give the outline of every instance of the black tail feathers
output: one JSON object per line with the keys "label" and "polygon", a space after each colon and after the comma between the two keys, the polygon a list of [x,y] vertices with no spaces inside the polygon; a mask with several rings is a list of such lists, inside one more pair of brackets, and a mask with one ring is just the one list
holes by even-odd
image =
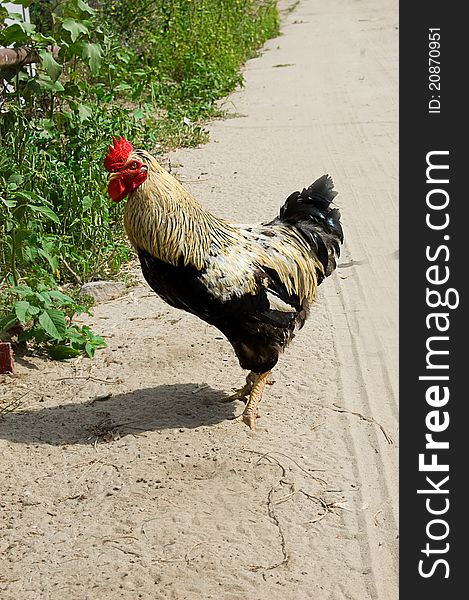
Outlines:
{"label": "black tail feathers", "polygon": [[337,195],[332,178],[328,175],[324,175],[300,192],[296,191],[289,196],[280,210],[279,221],[295,226],[316,251],[319,259],[323,265],[325,274],[329,275],[336,266],[334,254],[340,257],[340,247],[339,242],[343,244],[343,231],[340,221],[341,215],[339,209],[330,207],[331,203]]}
{"label": "black tail feathers", "polygon": [[330,205],[333,200],[337,196],[332,179],[329,175],[323,175],[308,187],[303,189],[301,193],[297,191],[293,193],[289,196],[280,210],[280,219],[291,224],[303,220],[310,220],[322,226],[330,233],[335,233],[340,241],[343,242],[343,233],[340,221],[340,211],[336,208],[330,210]]}

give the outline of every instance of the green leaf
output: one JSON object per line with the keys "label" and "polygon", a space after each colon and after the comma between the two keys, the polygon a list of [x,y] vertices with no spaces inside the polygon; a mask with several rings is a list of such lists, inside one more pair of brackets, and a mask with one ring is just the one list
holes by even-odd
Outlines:
{"label": "green leaf", "polygon": [[58,81],[54,81],[47,75],[42,74],[33,80],[33,83],[37,85],[40,89],[44,91],[57,92],[61,92],[65,89],[63,85]]}
{"label": "green leaf", "polygon": [[82,347],[84,342],[83,336],[79,330],[77,330],[75,325],[73,326],[68,328],[66,334],[67,339],[69,339],[72,343],[75,348],[78,349]]}
{"label": "green leaf", "polygon": [[127,91],[132,89],[132,87],[130,84],[124,83],[120,83],[122,84],[119,84],[114,87],[114,91],[117,92]]}
{"label": "green leaf", "polygon": [[94,199],[91,197],[87,195],[86,195],[82,197],[82,208],[84,212],[88,211],[90,209],[94,202]]}
{"label": "green leaf", "polygon": [[79,87],[75,84],[70,82],[66,82],[64,85],[66,95],[70,97],[76,97],[80,96],[81,92]]}
{"label": "green leaf", "polygon": [[36,201],[42,203],[47,202],[44,198],[33,192],[25,190],[17,190],[14,195],[18,197],[25,198],[23,199]]}
{"label": "green leaf", "polygon": [[[48,335],[44,328],[39,325],[30,329],[29,329],[24,332],[26,334],[24,339],[35,339],[36,343],[40,344],[44,342],[48,339]],[[23,338],[22,334],[20,337]]]}
{"label": "green leaf", "polygon": [[88,59],[89,66],[91,71],[92,75],[96,76],[99,72],[101,64],[102,56],[102,49],[99,43],[84,43],[83,48],[82,55],[84,59]]}
{"label": "green leaf", "polygon": [[16,315],[12,315],[10,314],[0,319],[0,334],[6,331],[7,331],[18,322]]}
{"label": "green leaf", "polygon": [[70,32],[73,44],[78,38],[82,34],[89,35],[89,30],[84,24],[71,18],[67,18],[63,20],[62,28]]}
{"label": "green leaf", "polygon": [[62,311],[54,309],[47,309],[40,314],[38,320],[40,324],[50,337],[59,341],[63,339],[66,329],[65,315]]}
{"label": "green leaf", "polygon": [[23,32],[29,36],[35,31],[36,27],[35,25],[29,22],[25,21],[24,22],[22,19],[18,21],[18,25],[19,25]]}
{"label": "green leaf", "polygon": [[35,249],[29,246],[23,246],[20,250],[21,254],[22,252],[22,257],[24,257],[30,262],[34,261],[36,256],[36,252]]}
{"label": "green leaf", "polygon": [[26,323],[29,311],[30,306],[29,302],[22,300],[24,301],[19,301],[15,303],[14,307],[15,313],[20,323]]}
{"label": "green leaf", "polygon": [[80,9],[84,12],[86,12],[91,15],[95,14],[95,9],[94,9],[87,4],[87,3],[82,0],[78,0],[77,6]]}
{"label": "green leaf", "polygon": [[62,72],[62,66],[56,62],[52,53],[44,49],[39,51],[39,55],[42,61],[42,65],[47,74],[53,82],[56,82]]}
{"label": "green leaf", "polygon": [[7,47],[13,45],[17,47],[21,46],[25,44],[29,41],[29,36],[25,33],[23,29],[19,23],[13,23],[4,29],[0,31],[0,45]]}
{"label": "green leaf", "polygon": [[29,205],[29,208],[34,212],[36,212],[42,214],[47,217],[51,220],[58,224],[60,224],[60,220],[56,213],[49,208],[45,206]]}
{"label": "green leaf", "polygon": [[47,348],[48,353],[53,359],[58,360],[64,360],[76,357],[80,355],[80,351],[67,345],[63,344],[56,344]]}
{"label": "green leaf", "polygon": [[16,294],[24,296],[33,294],[33,291],[31,287],[26,285],[19,285],[11,288],[11,291]]}
{"label": "green leaf", "polygon": [[107,347],[107,343],[102,337],[93,334],[93,341],[94,345],[98,348],[105,348]]}
{"label": "green leaf", "polygon": [[15,207],[17,203],[16,200],[9,200],[2,198],[1,199],[2,203],[9,208],[13,208]]}
{"label": "green leaf", "polygon": [[48,293],[46,292],[40,292],[36,291],[35,293],[34,291],[34,295],[39,301],[43,306],[45,308],[50,308],[52,304],[51,299]]}
{"label": "green leaf", "polygon": [[17,185],[21,185],[22,184],[24,180],[24,176],[22,174],[18,173],[14,173],[10,175],[8,179],[8,183],[13,183]]}
{"label": "green leaf", "polygon": [[49,264],[52,270],[55,271],[58,267],[58,262],[57,258],[53,256],[45,250],[42,248],[38,248],[37,250],[38,254],[44,258]]}
{"label": "green leaf", "polygon": [[63,304],[66,305],[74,304],[75,303],[73,299],[69,296],[65,294],[58,290],[52,290],[48,292],[48,293],[50,297],[59,301]]}
{"label": "green leaf", "polygon": [[92,108],[87,105],[83,104],[79,104],[78,107],[78,111],[80,122],[83,122],[91,118],[92,114]]}

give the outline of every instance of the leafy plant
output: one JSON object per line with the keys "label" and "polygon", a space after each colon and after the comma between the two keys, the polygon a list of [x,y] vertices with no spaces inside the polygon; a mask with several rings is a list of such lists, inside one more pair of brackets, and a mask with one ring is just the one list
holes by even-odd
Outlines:
{"label": "leafy plant", "polygon": [[91,358],[97,348],[106,346],[104,339],[92,333],[88,326],[79,327],[71,321],[76,314],[89,313],[88,308],[78,303],[69,296],[58,289],[51,289],[42,283],[34,287],[27,285],[20,285],[11,287],[1,300],[9,307],[0,318],[0,335],[13,329],[20,332],[16,335],[19,343],[33,341],[36,348],[47,351],[53,358],[60,359],[70,358],[79,355],[82,350]]}

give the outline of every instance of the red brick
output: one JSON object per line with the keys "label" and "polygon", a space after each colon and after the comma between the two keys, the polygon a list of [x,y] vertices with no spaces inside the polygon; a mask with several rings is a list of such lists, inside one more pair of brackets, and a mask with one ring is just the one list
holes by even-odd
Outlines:
{"label": "red brick", "polygon": [[0,342],[0,373],[13,372],[14,368],[13,352],[11,347],[11,343],[7,342]]}

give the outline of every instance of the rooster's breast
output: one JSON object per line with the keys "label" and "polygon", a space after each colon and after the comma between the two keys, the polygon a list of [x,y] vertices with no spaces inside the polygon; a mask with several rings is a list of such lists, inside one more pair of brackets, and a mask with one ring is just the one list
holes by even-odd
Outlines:
{"label": "rooster's breast", "polygon": [[[293,299],[287,296],[280,283],[276,283],[265,273],[257,273],[255,283],[235,279],[235,285],[224,270],[217,281],[214,268],[207,276],[207,271],[199,271],[195,267],[181,263],[176,266],[157,259],[143,249],[137,249],[143,275],[150,286],[162,299],[172,306],[195,315],[206,322],[218,328],[227,338],[234,348],[242,368],[258,372],[269,370],[277,363],[279,353],[292,338],[295,327],[302,324],[307,311],[297,298]],[[272,283],[267,290],[267,280]],[[216,285],[211,287],[212,280]]]}

